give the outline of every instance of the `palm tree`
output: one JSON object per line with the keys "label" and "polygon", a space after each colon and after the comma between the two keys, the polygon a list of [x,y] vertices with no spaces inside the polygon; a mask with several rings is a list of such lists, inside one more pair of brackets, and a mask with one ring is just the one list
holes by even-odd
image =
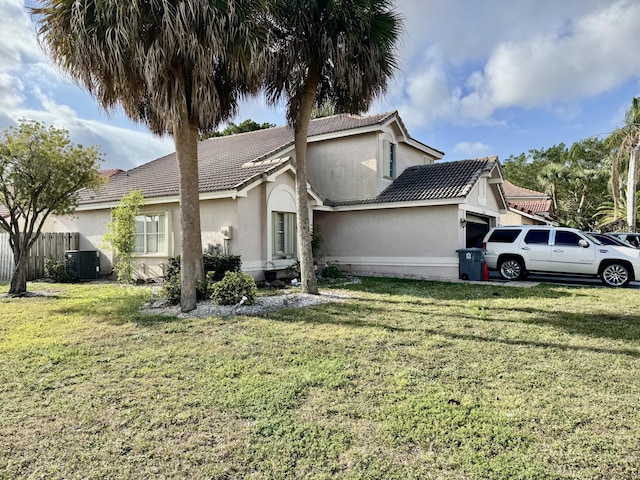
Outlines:
{"label": "palm tree", "polygon": [[615,205],[620,203],[620,189],[615,186],[620,183],[620,178],[622,170],[622,166],[627,158],[629,158],[627,185],[626,194],[627,223],[630,230],[635,232],[636,228],[636,188],[639,174],[637,166],[638,158],[638,152],[640,149],[640,97],[634,97],[631,106],[625,115],[625,126],[616,130],[607,138],[607,142],[613,151],[612,174],[611,179]]}
{"label": "palm tree", "polygon": [[[593,217],[596,221],[595,228],[605,231],[629,231],[629,226],[626,221],[625,215],[627,210],[627,202],[625,197],[621,197],[617,203],[610,201],[604,202],[598,207],[596,212]],[[639,212],[638,211],[640,192],[636,194],[636,216]]]}
{"label": "palm tree", "polygon": [[398,66],[395,57],[396,44],[402,29],[400,17],[392,10],[393,2],[389,0],[364,0],[352,1],[330,0],[281,0],[270,2],[270,11],[267,18],[271,36],[269,57],[265,65],[265,88],[268,101],[274,105],[285,97],[287,102],[286,118],[294,130],[296,166],[296,192],[298,245],[303,292],[317,294],[318,290],[313,265],[308,204],[306,161],[308,128],[313,108],[333,103],[336,112],[359,113],[367,110],[373,99],[386,91],[387,83]]}
{"label": "palm tree", "polygon": [[537,177],[538,181],[543,187],[546,193],[547,193],[551,196],[554,212],[559,213],[559,184],[563,183],[571,175],[569,169],[566,165],[557,163],[549,163],[543,167]]}
{"label": "palm tree", "polygon": [[39,25],[39,36],[48,49],[53,60],[79,84],[95,96],[100,105],[108,112],[120,106],[130,118],[146,124],[155,135],[171,134],[174,139],[180,179],[180,212],[182,235],[181,266],[181,309],[186,312],[196,307],[196,281],[203,278],[202,247],[200,227],[197,147],[198,131],[212,128],[235,114],[239,97],[255,90],[258,84],[258,72],[251,60],[259,30],[252,21],[258,14],[255,0],[158,0],[154,1],[88,0],[40,0],[42,6],[31,10]]}

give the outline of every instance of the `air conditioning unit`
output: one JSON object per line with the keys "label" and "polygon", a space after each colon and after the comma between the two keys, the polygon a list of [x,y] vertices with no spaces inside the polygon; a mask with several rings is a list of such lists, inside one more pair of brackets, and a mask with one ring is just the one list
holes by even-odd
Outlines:
{"label": "air conditioning unit", "polygon": [[79,280],[88,280],[97,279],[100,272],[100,260],[99,251],[95,250],[71,250],[65,252],[65,258],[68,270],[76,272]]}

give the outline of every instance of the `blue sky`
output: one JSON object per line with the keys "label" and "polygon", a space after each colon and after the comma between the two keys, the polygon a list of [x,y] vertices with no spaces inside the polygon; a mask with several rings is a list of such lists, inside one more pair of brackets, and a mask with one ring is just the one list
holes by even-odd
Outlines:
{"label": "blue sky", "polygon": [[[405,31],[399,49],[401,69],[393,80],[386,96],[376,101],[370,113],[398,110],[413,137],[445,153],[445,161],[496,155],[504,162],[510,155],[553,146],[562,142],[568,145],[583,138],[607,133],[623,124],[624,114],[634,96],[640,96],[640,0],[485,0],[478,2],[467,0],[397,0],[397,10],[405,19]],[[152,136],[144,126],[134,124],[119,112],[103,113],[90,96],[70,82],[49,60],[38,44],[33,23],[22,0],[0,0],[0,130],[14,124],[21,118],[34,119],[69,130],[73,142],[98,145],[105,155],[104,168],[132,168],[174,150],[172,139]],[[269,108],[258,98],[243,103],[236,122],[249,118],[259,122],[284,123],[283,108]]]}

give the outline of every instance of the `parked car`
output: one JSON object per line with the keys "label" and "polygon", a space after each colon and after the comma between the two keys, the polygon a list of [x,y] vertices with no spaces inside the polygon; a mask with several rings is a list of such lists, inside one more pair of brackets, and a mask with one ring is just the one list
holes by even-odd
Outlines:
{"label": "parked car", "polygon": [[613,232],[608,234],[627,243],[636,248],[640,248],[640,233],[622,232]]}
{"label": "parked car", "polygon": [[524,278],[528,272],[547,274],[561,274],[598,276],[605,285],[613,287],[624,287],[632,280],[640,280],[640,250],[618,245],[606,245],[584,232],[572,228],[530,225],[493,227],[484,238],[485,260],[489,269],[498,271],[503,279],[518,280]]}
{"label": "parked car", "polygon": [[590,236],[598,240],[602,243],[606,245],[616,245],[631,248],[638,248],[631,244],[620,239],[619,238],[608,233],[591,232],[587,232],[589,236]]}

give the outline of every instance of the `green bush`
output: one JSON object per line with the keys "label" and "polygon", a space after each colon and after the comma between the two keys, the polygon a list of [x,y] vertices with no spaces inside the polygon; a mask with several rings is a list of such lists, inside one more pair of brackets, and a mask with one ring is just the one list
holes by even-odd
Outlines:
{"label": "green bush", "polygon": [[49,279],[57,283],[70,283],[78,280],[77,272],[69,269],[67,263],[63,261],[59,261],[50,257],[45,260],[45,278]]}
{"label": "green bush", "polygon": [[343,274],[336,263],[328,263],[321,272],[321,276],[324,278],[333,279],[342,278]]}
{"label": "green bush", "polygon": [[244,299],[244,304],[251,305],[255,303],[257,292],[257,288],[254,279],[250,275],[239,272],[227,272],[224,276],[222,280],[213,285],[213,292],[211,298],[220,305],[235,305],[239,303]]}
{"label": "green bush", "polygon": [[[181,276],[178,274],[171,277],[166,283],[161,292],[161,294],[167,301],[170,305],[176,305],[180,303],[181,293]],[[212,292],[213,282],[210,275],[208,274],[206,279],[201,281],[196,282],[196,292],[197,300],[201,300],[210,299]]]}
{"label": "green bush", "polygon": [[205,273],[211,273],[213,282],[222,280],[227,272],[240,272],[241,266],[241,260],[240,256],[233,255],[211,254],[203,254],[203,260]]}
{"label": "green bush", "polygon": [[[203,262],[205,274],[212,273],[212,281],[221,281],[226,272],[239,272],[241,268],[241,256],[204,253],[203,256]],[[168,281],[170,281],[176,276],[180,274],[180,256],[168,258],[167,274],[166,275]]]}

